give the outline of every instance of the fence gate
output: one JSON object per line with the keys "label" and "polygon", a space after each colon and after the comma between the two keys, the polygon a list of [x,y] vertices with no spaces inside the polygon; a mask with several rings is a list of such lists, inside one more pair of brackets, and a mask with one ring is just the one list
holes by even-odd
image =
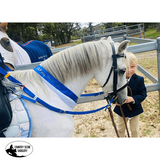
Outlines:
{"label": "fence gate", "polygon": [[[132,37],[124,36],[122,37],[114,38],[113,41],[116,42],[120,42],[124,40],[130,40],[131,42],[138,43],[137,45],[129,46],[127,49],[128,52],[131,52],[135,54],[138,53],[150,51],[157,50],[157,65],[158,75],[158,79],[148,72],[143,68],[139,65],[138,66],[138,70],[144,74],[147,78],[153,82],[153,84],[146,85],[147,92],[159,91],[159,115],[160,113],[160,37],[155,40],[151,39],[134,38]],[[83,103],[100,100],[104,100],[104,96],[103,92],[100,92],[93,96],[82,96],[78,99],[78,103]],[[34,63],[27,65],[17,66],[16,65],[15,70],[21,70],[32,69],[39,65],[42,62],[36,62],[38,63]],[[58,51],[64,50],[66,48],[59,48]],[[90,95],[92,95],[91,93]]]}

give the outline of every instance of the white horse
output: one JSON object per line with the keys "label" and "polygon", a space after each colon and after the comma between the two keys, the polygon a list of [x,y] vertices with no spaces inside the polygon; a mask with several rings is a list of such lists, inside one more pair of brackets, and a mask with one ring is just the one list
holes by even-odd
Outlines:
{"label": "white horse", "polygon": [[[6,33],[7,32],[2,32],[0,29],[0,51],[2,55],[4,58],[4,62],[13,66],[14,69],[14,66],[19,65],[30,64],[31,62],[31,61],[28,54],[27,53],[27,52],[22,49],[17,43],[10,39]],[[9,55],[12,54],[12,56]]]}
{"label": "white horse", "polygon": [[[103,86],[106,80],[109,75],[110,68],[112,67],[112,50],[110,42],[113,42],[110,37],[106,40],[102,40],[93,42],[84,43],[62,51],[52,56],[48,59],[41,63],[41,66],[76,95],[79,97],[91,79],[94,78],[96,79],[100,86]],[[32,137],[69,137],[73,135],[74,127],[72,115],[56,113],[37,103],[35,104],[29,101],[25,101],[28,107],[29,111],[31,115],[33,124]],[[61,109],[66,110],[72,111],[73,109],[62,100],[42,79],[34,70],[26,70],[24,71],[18,71],[10,72],[10,74],[21,82],[34,93],[44,101],[53,106]],[[125,57],[117,58],[117,70],[118,68],[117,76],[117,90],[126,84],[126,73],[125,75],[126,68]],[[129,42],[127,40],[120,43],[114,43],[116,54],[120,55],[125,52]],[[113,91],[113,73],[112,73],[108,82],[103,89],[106,98],[109,93]],[[118,92],[118,97],[117,101],[120,105],[126,100],[127,96],[127,90],[126,88]]]}
{"label": "white horse", "polygon": [[[7,29],[6,29],[2,28],[5,26],[7,28],[7,24],[5,24],[3,27],[1,23],[0,26],[0,52],[4,58],[4,61],[10,69],[14,70],[15,66],[23,65],[32,63],[46,60],[48,57],[52,56],[52,53],[50,49],[47,45],[42,42],[36,40],[32,40],[27,42],[22,45],[18,44],[8,37],[7,33],[6,32]],[[14,55],[15,56],[10,56],[10,54]]]}

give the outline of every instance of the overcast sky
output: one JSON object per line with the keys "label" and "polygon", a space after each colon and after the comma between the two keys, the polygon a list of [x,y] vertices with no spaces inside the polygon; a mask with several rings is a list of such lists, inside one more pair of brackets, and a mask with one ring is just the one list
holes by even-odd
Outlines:
{"label": "overcast sky", "polygon": [[[81,28],[88,27],[89,22],[80,22],[82,26],[81,27]],[[92,25],[94,26],[100,23],[103,23],[101,22],[93,22]]]}

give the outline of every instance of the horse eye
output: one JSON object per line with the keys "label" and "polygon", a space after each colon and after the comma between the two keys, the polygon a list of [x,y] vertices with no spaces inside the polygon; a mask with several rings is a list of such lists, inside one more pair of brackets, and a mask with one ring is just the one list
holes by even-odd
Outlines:
{"label": "horse eye", "polygon": [[119,75],[125,75],[123,74],[127,71],[125,69],[121,69],[120,71],[119,69]]}

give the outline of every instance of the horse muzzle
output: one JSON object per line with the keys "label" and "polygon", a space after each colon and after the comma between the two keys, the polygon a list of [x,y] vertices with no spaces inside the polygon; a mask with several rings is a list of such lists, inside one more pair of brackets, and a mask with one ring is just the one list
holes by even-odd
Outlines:
{"label": "horse muzzle", "polygon": [[[120,96],[118,92],[115,96],[115,93],[113,92],[110,93],[109,92],[107,97],[104,98],[108,101],[106,102],[110,102],[112,100],[114,101],[112,102],[113,104],[122,105],[126,102],[127,97],[127,93],[126,95],[126,97],[124,93],[121,93]],[[122,96],[123,95],[125,96]]]}

